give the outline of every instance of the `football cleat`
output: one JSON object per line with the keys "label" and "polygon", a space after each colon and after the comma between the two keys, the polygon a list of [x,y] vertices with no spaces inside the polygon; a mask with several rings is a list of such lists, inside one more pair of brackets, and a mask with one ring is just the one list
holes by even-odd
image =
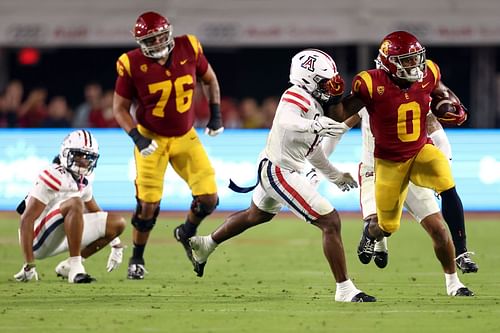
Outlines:
{"label": "football cleat", "polygon": [[129,264],[128,269],[127,277],[128,279],[137,280],[143,280],[146,273],[148,273],[143,264]]}
{"label": "football cleat", "polygon": [[[70,280],[70,283],[74,283],[78,284],[89,283],[96,281],[97,280],[89,275],[90,274],[84,273],[79,273],[75,275],[72,282]],[[68,280],[69,282],[69,279]]]}
{"label": "football cleat", "polygon": [[68,278],[69,273],[70,269],[69,262],[68,264],[68,259],[66,259],[62,261],[56,266],[55,271],[58,277],[60,277],[64,279]]}
{"label": "football cleat", "polygon": [[365,223],[365,227],[363,229],[362,238],[361,236],[360,242],[357,249],[357,252],[359,260],[364,264],[368,264],[371,260],[373,256],[374,252],[375,243],[375,239],[370,239],[367,233],[368,233],[368,223]]}
{"label": "football cleat", "polygon": [[68,274],[68,282],[71,283],[89,283],[95,281],[95,279],[90,276],[90,275],[86,273],[85,269],[81,263],[77,264],[73,264],[70,268]]}
{"label": "football cleat", "polygon": [[456,258],[455,259],[456,264],[458,268],[463,272],[461,273],[469,273],[473,272],[474,273],[478,271],[478,265],[469,257],[475,253],[473,252],[464,252]]}
{"label": "football cleat", "polygon": [[386,267],[388,263],[388,252],[386,251],[374,251],[373,258],[374,262],[376,265],[378,267],[382,269]]}
{"label": "football cleat", "polygon": [[351,302],[376,302],[376,298],[373,296],[367,295],[366,293],[362,292],[361,292],[357,294],[352,298]]}
{"label": "football cleat", "polygon": [[183,228],[181,224],[174,229],[174,237],[177,241],[181,243],[184,248],[185,251],[189,261],[195,265],[193,261],[193,259],[190,242],[189,243],[189,238],[185,233]]}
{"label": "football cleat", "polygon": [[210,254],[215,250],[215,246],[213,246],[214,242],[210,242],[210,235],[206,236],[194,236],[189,239],[190,247],[192,250],[192,256],[193,260],[194,270],[197,274],[198,277],[202,277],[204,273],[204,269],[208,258]]}
{"label": "football cleat", "polygon": [[474,296],[474,292],[470,290],[466,287],[461,287],[455,292],[454,296]]}

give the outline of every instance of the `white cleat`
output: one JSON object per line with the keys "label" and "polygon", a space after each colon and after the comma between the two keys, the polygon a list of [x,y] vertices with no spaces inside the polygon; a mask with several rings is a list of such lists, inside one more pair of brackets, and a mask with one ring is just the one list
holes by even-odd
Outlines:
{"label": "white cleat", "polygon": [[215,249],[217,245],[212,239],[210,235],[206,236],[194,236],[189,239],[189,241],[192,251],[194,270],[197,274],[198,277],[202,277],[204,273],[204,268],[206,264],[207,260],[209,256]]}
{"label": "white cleat", "polygon": [[82,264],[81,263],[79,264],[73,264],[69,271],[68,276],[68,282],[71,283],[89,283],[95,281],[94,277],[93,279],[89,274],[87,274]]}
{"label": "white cleat", "polygon": [[69,264],[68,259],[66,259],[62,261],[56,266],[55,271],[58,277],[60,277],[64,279],[67,279],[69,274],[70,269],[70,265]]}

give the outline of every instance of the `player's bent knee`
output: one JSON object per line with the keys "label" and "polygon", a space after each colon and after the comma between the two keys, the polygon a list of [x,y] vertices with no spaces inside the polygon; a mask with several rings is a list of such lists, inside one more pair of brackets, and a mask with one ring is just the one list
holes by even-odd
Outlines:
{"label": "player's bent knee", "polygon": [[124,230],[126,226],[126,222],[124,218],[122,216],[115,214],[108,213],[107,223],[111,228],[114,232],[116,234],[121,234]]}
{"label": "player's bent knee", "polygon": [[199,218],[203,218],[209,215],[215,210],[219,203],[219,199],[217,196],[216,200],[212,200],[209,196],[210,199],[203,199],[199,196],[195,196],[192,201],[191,206],[190,208],[194,215]]}
{"label": "player's bent knee", "polygon": [[65,201],[61,204],[60,208],[63,214],[64,215],[65,215],[71,212],[71,213],[78,214],[83,214],[84,210],[84,204],[82,199],[78,197],[72,197]]}
{"label": "player's bent knee", "polygon": [[337,211],[335,210],[330,213],[323,215],[315,221],[312,223],[314,224],[320,228],[323,232],[328,233],[340,233],[340,217]]}
{"label": "player's bent knee", "polygon": [[156,222],[156,217],[154,217],[150,219],[144,219],[140,218],[136,215],[135,214],[132,218],[131,222],[135,229],[140,232],[147,232],[151,231],[154,227]]}
{"label": "player's bent knee", "polygon": [[383,231],[385,236],[388,237],[388,235],[390,235],[394,233],[399,229],[400,225],[398,222],[389,222],[381,223],[379,220],[379,226],[382,231]]}

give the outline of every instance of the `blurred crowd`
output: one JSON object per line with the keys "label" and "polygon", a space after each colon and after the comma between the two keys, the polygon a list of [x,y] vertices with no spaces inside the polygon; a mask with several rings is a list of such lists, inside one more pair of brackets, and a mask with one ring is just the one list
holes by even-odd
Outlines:
{"label": "blurred crowd", "polygon": [[[11,80],[0,94],[0,128],[108,128],[119,127],[113,116],[112,107],[114,90],[106,90],[97,82],[92,82],[85,85],[81,104],[71,107],[64,96],[53,96],[49,98],[49,93],[45,87],[35,88],[29,91],[25,91],[23,83],[18,80]],[[221,111],[225,128],[270,128],[279,99],[278,97],[267,97],[259,103],[256,99],[249,97],[239,100],[228,97],[221,97]],[[203,128],[207,124],[209,116],[209,110],[207,101],[201,86],[197,86],[193,98],[196,112],[195,127]]]}

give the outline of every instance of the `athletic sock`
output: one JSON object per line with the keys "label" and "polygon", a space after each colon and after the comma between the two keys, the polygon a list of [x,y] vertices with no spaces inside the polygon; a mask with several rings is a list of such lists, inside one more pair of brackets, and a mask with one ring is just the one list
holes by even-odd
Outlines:
{"label": "athletic sock", "polygon": [[131,258],[130,261],[131,264],[144,264],[143,254],[144,254],[146,244],[136,244],[134,243],[133,253]]}
{"label": "athletic sock", "polygon": [[451,296],[454,296],[458,289],[465,287],[461,282],[458,277],[457,272],[450,274],[445,273],[445,278],[446,284],[447,294]]}
{"label": "athletic sock", "polygon": [[454,187],[439,194],[442,199],[442,214],[449,228],[455,248],[456,256],[457,256],[467,251],[466,244],[466,238],[463,205]]}
{"label": "athletic sock", "polygon": [[336,288],[335,301],[346,302],[350,302],[354,296],[361,292],[361,291],[356,288],[353,282],[349,279],[340,283],[336,283]]}
{"label": "athletic sock", "polygon": [[182,225],[183,230],[188,238],[189,238],[195,235],[197,230],[197,228],[198,226],[188,221],[184,221],[186,222]]}
{"label": "athletic sock", "polygon": [[377,252],[387,252],[388,248],[387,247],[387,238],[385,237],[380,241],[376,241],[374,248],[374,251]]}

